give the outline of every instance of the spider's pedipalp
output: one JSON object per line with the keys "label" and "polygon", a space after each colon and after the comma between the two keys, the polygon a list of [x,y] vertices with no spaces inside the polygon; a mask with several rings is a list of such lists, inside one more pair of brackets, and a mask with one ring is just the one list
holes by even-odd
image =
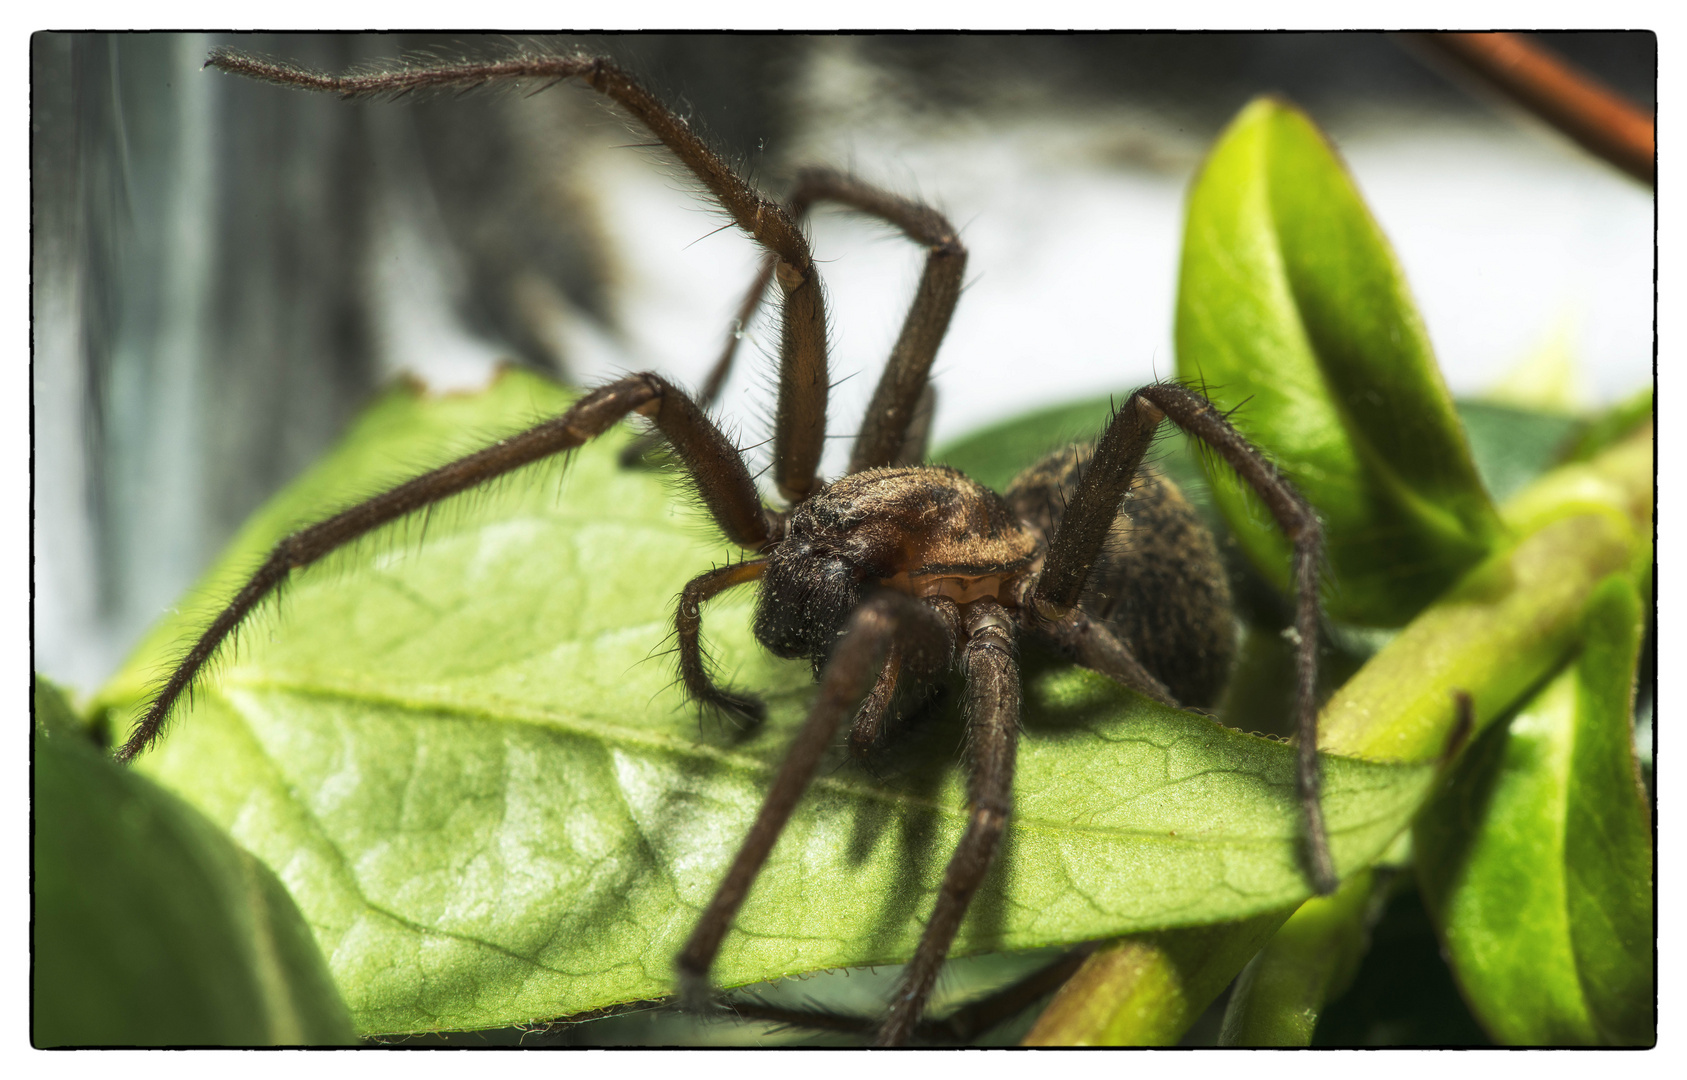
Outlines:
{"label": "spider's pedipalp", "polygon": [[675,620],[680,677],[689,699],[703,706],[723,711],[751,724],[759,724],[765,717],[765,706],[759,699],[719,687],[711,676],[708,661],[701,644],[701,604],[729,588],[759,580],[766,568],[766,559],[758,559],[717,568],[696,577],[686,585],[677,605]]}

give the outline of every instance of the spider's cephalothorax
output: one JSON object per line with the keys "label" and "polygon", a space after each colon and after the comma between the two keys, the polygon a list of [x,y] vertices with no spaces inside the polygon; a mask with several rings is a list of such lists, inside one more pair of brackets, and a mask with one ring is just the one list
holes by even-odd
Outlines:
{"label": "spider's cephalothorax", "polygon": [[[964,677],[969,822],[878,1040],[893,1045],[909,1039],[969,904],[995,855],[1009,817],[1020,706],[1017,644],[1035,640],[1162,703],[1206,704],[1222,689],[1235,643],[1229,595],[1212,541],[1176,489],[1141,464],[1165,418],[1206,444],[1251,486],[1293,543],[1296,593],[1298,773],[1312,876],[1320,892],[1335,887],[1319,806],[1314,699],[1321,531],[1312,509],[1201,394],[1176,384],[1154,384],[1131,393],[1095,446],[1063,449],[1029,469],[1001,496],[949,468],[920,465],[932,403],[928,374],[960,293],[967,252],[942,214],[830,170],[805,171],[784,203],[768,200],[724,164],[675,114],[603,57],[523,54],[498,61],[414,67],[341,78],[219,51],[210,66],[287,86],[355,95],[397,95],[419,89],[472,87],[497,80],[582,81],[615,101],[665,145],[768,256],[739,313],[742,322],[776,285],[780,331],[778,397],[773,434],[773,483],[791,509],[766,508],[740,454],[694,400],[654,373],[627,376],[584,395],[562,415],[416,478],[284,538],[177,665],[117,756],[126,761],[145,748],[220,644],[289,574],[381,526],[535,461],[576,448],[630,415],[642,416],[674,453],[723,537],[756,555],[700,575],[684,586],[675,617],[681,678],[692,700],[755,720],[761,703],[712,680],[701,645],[701,605],[728,588],[760,581],[755,636],[775,654],[814,661],[819,690],[748,834],[676,963],[682,991],[701,997],[713,959],[752,883],[842,724],[849,719],[851,749],[865,753],[885,739],[899,691],[916,690],[952,665]],[[825,303],[800,218],[821,200],[884,219],[927,250],[926,270],[854,443],[847,475],[827,485],[819,477],[828,384]],[[733,359],[730,343],[700,398],[708,404]]]}
{"label": "spider's cephalothorax", "polygon": [[853,474],[823,488],[793,510],[785,538],[769,552],[754,626],[757,639],[778,656],[811,658],[819,672],[865,589],[893,588],[914,597],[944,597],[961,605],[985,597],[1015,607],[1041,548],[1038,537],[998,495],[948,467],[879,468]]}
{"label": "spider's cephalothorax", "polygon": [[[951,468],[939,466],[874,469],[849,476],[821,489],[792,512],[785,537],[767,552],[755,623],[757,639],[777,656],[809,658],[820,673],[839,634],[867,588],[890,588],[921,599],[945,598],[965,610],[975,600],[992,600],[1014,614],[1025,632],[1040,633],[1041,621],[1024,615],[1045,552],[1063,517],[1065,493],[1074,489],[1092,448],[1079,444],[1053,453],[1018,476],[1004,498]],[[1175,485],[1147,467],[1138,476],[1089,575],[1079,608],[1107,625],[1177,701],[1194,706],[1210,705],[1223,688],[1234,652],[1235,623],[1227,579],[1211,536]]]}

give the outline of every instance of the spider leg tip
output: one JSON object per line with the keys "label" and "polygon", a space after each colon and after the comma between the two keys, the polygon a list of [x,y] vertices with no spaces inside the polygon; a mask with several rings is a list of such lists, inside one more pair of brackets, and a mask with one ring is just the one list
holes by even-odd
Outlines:
{"label": "spider leg tip", "polygon": [[693,971],[683,956],[675,964],[676,990],[676,1004],[682,1010],[689,1013],[700,1014],[712,1011],[715,1005],[713,989],[706,972]]}

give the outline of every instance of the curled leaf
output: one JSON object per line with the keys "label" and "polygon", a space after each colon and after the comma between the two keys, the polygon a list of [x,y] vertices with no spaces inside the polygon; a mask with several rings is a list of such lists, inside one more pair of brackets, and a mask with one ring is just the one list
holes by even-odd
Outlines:
{"label": "curled leaf", "polygon": [[[1245,435],[1268,453],[1324,517],[1333,587],[1326,594],[1327,611],[1339,620],[1368,625],[1400,626],[1488,552],[1502,533],[1482,484],[1398,263],[1345,170],[1311,120],[1279,99],[1261,98],[1244,109],[1213,148],[1189,199],[1176,322],[1179,376],[1209,393]],[[1281,588],[1288,582],[1288,546],[1256,499],[1227,470],[1215,469],[1215,496],[1254,563]]]}
{"label": "curled leaf", "polygon": [[1643,621],[1632,580],[1616,574],[1595,591],[1582,624],[1583,644],[1579,658],[1524,704],[1508,725],[1495,726],[1471,751],[1442,795],[1428,807],[1415,828],[1420,881],[1462,988],[1485,1028],[1499,1041],[1524,1045],[1594,1044],[1651,1045],[1655,1040],[1650,819],[1631,742],[1633,679]]}

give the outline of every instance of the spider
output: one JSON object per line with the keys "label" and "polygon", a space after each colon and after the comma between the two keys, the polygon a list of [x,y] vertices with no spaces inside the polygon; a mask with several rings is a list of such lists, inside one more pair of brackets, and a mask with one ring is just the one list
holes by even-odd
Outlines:
{"label": "spider", "polygon": [[[128,761],[154,741],[172,709],[222,643],[291,573],[388,523],[536,461],[572,450],[635,415],[671,449],[721,535],[753,556],[697,576],[682,589],[674,621],[681,683],[692,701],[754,724],[764,715],[757,698],[716,681],[701,645],[701,608],[735,586],[758,585],[754,636],[776,656],[810,660],[820,689],[747,836],[675,964],[682,999],[706,1001],[711,965],[753,882],[842,724],[851,753],[864,758],[886,742],[896,721],[947,669],[958,669],[964,686],[970,810],[964,835],[949,862],[937,901],[875,1041],[904,1044],[919,1021],[956,932],[998,849],[1009,819],[1021,698],[1017,649],[1026,641],[1043,646],[1171,706],[1210,704],[1225,683],[1235,644],[1231,598],[1213,540],[1174,485],[1144,465],[1144,455],[1166,419],[1217,452],[1255,490],[1293,543],[1296,588],[1298,777],[1310,876],[1321,893],[1335,886],[1319,805],[1314,709],[1321,530],[1313,509],[1201,393],[1176,383],[1156,383],[1137,390],[1117,409],[1098,444],[1060,449],[1025,471],[1000,495],[949,467],[921,465],[930,406],[928,374],[959,297],[967,254],[950,223],[934,209],[828,170],[806,170],[785,204],[762,197],[696,136],[682,119],[605,57],[522,54],[494,61],[409,67],[339,78],[219,50],[207,62],[220,70],[298,88],[369,97],[518,80],[580,80],[618,104],[662,143],[766,254],[743,307],[748,313],[775,283],[780,320],[778,397],[773,436],[773,483],[787,508],[765,506],[741,454],[704,412],[733,355],[729,346],[700,401],[653,372],[626,376],[585,394],[561,415],[406,482],[282,539],[171,672],[116,756]],[[924,275],[853,446],[847,474],[828,483],[819,476],[828,389],[826,321],[820,281],[800,220],[816,202],[832,202],[883,219],[927,251]]]}

